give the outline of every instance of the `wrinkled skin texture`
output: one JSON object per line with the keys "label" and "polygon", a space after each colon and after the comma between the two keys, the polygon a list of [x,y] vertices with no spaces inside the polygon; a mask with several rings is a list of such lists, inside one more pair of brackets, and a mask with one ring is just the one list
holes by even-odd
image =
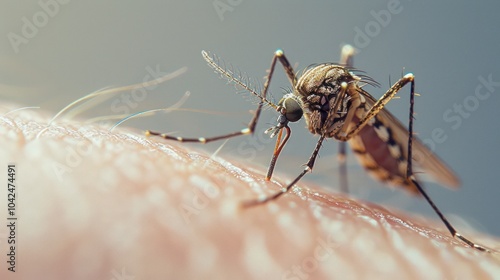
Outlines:
{"label": "wrinkled skin texture", "polygon": [[[104,129],[75,122],[54,125],[35,139],[49,119],[44,113],[26,110],[0,118],[0,156],[4,170],[9,162],[17,165],[18,218],[17,273],[8,272],[4,261],[0,273],[0,279],[382,279],[397,277],[401,279],[488,279],[500,276],[500,262],[498,254],[480,253],[453,239],[440,223],[428,221],[343,195],[327,192],[305,181],[276,201],[250,209],[240,209],[240,202],[276,192],[288,182],[289,178],[274,178],[270,183],[264,180],[264,168],[250,168],[236,161],[231,162],[191,150],[194,146],[168,142],[160,138],[147,138],[140,133],[119,129],[110,133]],[[492,249],[500,249],[498,238],[466,232],[467,236]],[[1,253],[6,253],[6,227],[0,229]],[[0,116],[15,107],[1,106]],[[0,192],[3,206],[7,192],[3,187]],[[2,206],[1,219],[6,222],[6,210]]]}

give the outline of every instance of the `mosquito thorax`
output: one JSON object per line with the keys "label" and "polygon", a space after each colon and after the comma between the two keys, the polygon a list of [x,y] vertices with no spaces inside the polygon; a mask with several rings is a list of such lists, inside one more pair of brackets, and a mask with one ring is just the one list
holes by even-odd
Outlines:
{"label": "mosquito thorax", "polygon": [[299,94],[306,97],[311,94],[320,94],[325,96],[338,94],[342,82],[346,82],[348,83],[356,79],[344,66],[328,63],[326,64],[321,64],[308,68],[299,78],[295,87]]}

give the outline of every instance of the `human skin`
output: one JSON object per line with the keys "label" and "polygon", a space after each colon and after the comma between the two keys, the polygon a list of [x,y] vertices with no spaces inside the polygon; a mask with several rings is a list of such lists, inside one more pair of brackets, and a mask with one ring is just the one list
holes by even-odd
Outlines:
{"label": "human skin", "polygon": [[[292,178],[274,178],[269,182],[264,180],[265,168],[248,167],[245,163],[210,156],[189,145],[184,145],[122,128],[110,132],[105,128],[68,121],[53,124],[36,138],[48,122],[48,115],[34,110],[24,110],[5,115],[14,105],[0,106],[0,155],[3,171],[0,176],[5,183],[8,163],[16,165],[16,272],[7,271],[8,264],[2,260],[0,279],[314,279],[487,279],[500,277],[500,258],[496,252],[484,253],[475,250],[452,238],[439,222],[413,217],[400,211],[387,210],[382,206],[352,198],[346,195],[327,192],[306,181],[301,182],[289,193],[270,203],[247,209],[241,207],[242,202],[278,192]],[[500,250],[498,238],[467,232],[465,236],[493,250]],[[4,225],[0,229],[0,251],[6,261],[8,231]],[[2,223],[6,223],[7,190],[2,186],[0,193]]]}

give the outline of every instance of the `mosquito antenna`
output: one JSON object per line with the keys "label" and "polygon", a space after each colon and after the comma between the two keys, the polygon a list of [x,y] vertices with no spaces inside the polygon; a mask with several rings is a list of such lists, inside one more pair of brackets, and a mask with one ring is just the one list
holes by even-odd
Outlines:
{"label": "mosquito antenna", "polygon": [[279,108],[276,105],[260,95],[260,94],[253,89],[249,83],[242,80],[242,77],[237,74],[235,75],[234,71],[226,68],[224,63],[224,68],[220,64],[220,59],[215,55],[211,55],[205,51],[202,51],[202,56],[207,62],[209,66],[213,68],[216,72],[220,73],[222,77],[229,81],[227,82],[233,83],[241,87],[251,93],[255,96],[260,99],[260,101],[275,109]]}

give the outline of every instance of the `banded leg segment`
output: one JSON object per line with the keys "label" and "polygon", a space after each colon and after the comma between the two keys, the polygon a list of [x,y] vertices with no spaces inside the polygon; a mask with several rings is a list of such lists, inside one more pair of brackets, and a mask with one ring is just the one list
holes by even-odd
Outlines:
{"label": "banded leg segment", "polygon": [[[204,144],[207,143],[219,140],[224,139],[230,138],[242,135],[245,135],[253,133],[253,129],[250,129],[250,124],[249,127],[236,132],[231,133],[219,136],[216,136],[207,138],[203,137],[195,138],[188,138],[171,136],[164,133],[161,133],[148,130],[145,132],[146,136],[151,136],[149,135],[157,136],[161,137],[165,139],[170,140],[181,142],[196,142]],[[255,120],[255,116],[254,114],[254,118]],[[254,122],[254,120],[251,121]]]}

